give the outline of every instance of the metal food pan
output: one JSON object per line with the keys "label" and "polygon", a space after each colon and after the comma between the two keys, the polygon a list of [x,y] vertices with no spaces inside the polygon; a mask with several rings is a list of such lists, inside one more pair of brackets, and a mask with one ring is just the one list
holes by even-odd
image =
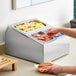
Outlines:
{"label": "metal food pan", "polygon": [[[35,33],[41,30],[47,29],[49,26],[52,27],[49,25],[40,20],[36,19],[31,19],[29,20],[23,21],[12,25],[12,28],[23,34],[27,35]],[[20,30],[14,27],[17,25],[22,24],[25,22],[33,22],[31,21],[39,22],[45,25],[46,26],[32,31],[25,32]]]}

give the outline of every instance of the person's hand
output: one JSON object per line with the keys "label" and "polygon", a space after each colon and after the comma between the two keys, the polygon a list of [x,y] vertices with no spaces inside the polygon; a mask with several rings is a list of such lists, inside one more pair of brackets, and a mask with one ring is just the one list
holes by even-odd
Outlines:
{"label": "person's hand", "polygon": [[48,73],[58,74],[62,73],[62,69],[63,71],[62,66],[58,65],[54,65],[52,66],[48,69],[47,70]]}
{"label": "person's hand", "polygon": [[48,28],[47,34],[55,34],[59,33],[60,28],[50,28],[49,30]]}
{"label": "person's hand", "polygon": [[58,74],[62,73],[62,66],[56,65],[55,64],[47,66],[46,65],[44,62],[43,64],[39,64],[41,65],[39,66],[43,68],[37,71],[39,71],[43,73],[47,73],[54,74]]}
{"label": "person's hand", "polygon": [[41,63],[40,65],[39,63],[37,70],[40,72],[44,73],[48,73],[49,69],[51,73],[51,66],[54,64],[50,63]]}

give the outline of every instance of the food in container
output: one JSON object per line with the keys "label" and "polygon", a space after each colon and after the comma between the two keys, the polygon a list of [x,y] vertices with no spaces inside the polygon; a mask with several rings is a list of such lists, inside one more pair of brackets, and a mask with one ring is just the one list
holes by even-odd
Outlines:
{"label": "food in container", "polygon": [[37,20],[32,20],[34,21],[24,22],[20,24],[16,25],[15,24],[15,28],[16,28],[22,31],[27,32],[35,30],[43,27],[47,25]]}
{"label": "food in container", "polygon": [[41,31],[35,34],[32,34],[33,37],[41,41],[46,42],[51,40],[54,39],[53,35],[50,35]]}

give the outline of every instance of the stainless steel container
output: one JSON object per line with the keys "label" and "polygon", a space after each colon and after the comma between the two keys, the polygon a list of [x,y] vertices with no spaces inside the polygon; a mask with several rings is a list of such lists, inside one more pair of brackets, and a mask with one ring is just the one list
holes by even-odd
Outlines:
{"label": "stainless steel container", "polygon": [[[48,62],[49,62],[56,59],[68,54],[69,54],[69,40],[67,36],[63,35],[58,36],[54,38],[54,39],[47,42],[43,42],[32,37],[32,34],[35,33],[39,32],[40,31],[44,31],[48,29],[47,27],[42,28],[37,30],[31,31],[26,33],[18,30],[11,26],[9,26],[6,31],[5,37],[6,51],[5,50],[6,54],[7,54],[21,58],[32,61],[37,63]],[[47,23],[46,25],[48,26]]]}

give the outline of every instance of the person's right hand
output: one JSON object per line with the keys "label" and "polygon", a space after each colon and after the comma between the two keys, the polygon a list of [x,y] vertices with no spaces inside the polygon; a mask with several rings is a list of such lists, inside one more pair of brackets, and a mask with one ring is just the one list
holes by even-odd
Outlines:
{"label": "person's right hand", "polygon": [[52,32],[54,34],[59,33],[59,29],[61,28],[50,28],[49,30],[48,28],[47,34],[51,34]]}

